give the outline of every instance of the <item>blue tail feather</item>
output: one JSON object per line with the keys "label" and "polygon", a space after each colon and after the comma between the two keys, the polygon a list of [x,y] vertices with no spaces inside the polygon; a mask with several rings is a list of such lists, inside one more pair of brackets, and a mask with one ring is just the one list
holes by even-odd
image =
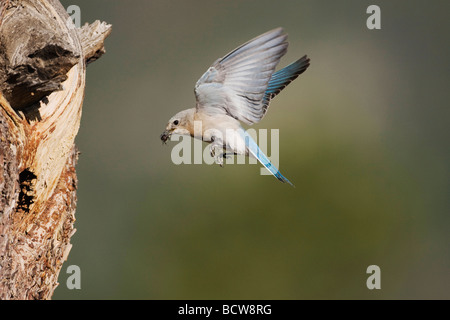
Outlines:
{"label": "blue tail feather", "polygon": [[247,132],[243,131],[243,136],[245,140],[246,145],[250,153],[257,158],[260,163],[273,175],[281,182],[291,184],[289,185],[294,186],[288,179],[283,176],[280,172],[271,162],[267,157],[260,149],[258,145],[256,143]]}

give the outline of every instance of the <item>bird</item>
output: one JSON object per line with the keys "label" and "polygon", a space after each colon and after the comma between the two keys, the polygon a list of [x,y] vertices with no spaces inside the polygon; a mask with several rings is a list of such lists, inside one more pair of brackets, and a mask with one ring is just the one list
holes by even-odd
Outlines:
{"label": "bird", "polygon": [[288,46],[287,35],[281,26],[258,36],[236,48],[223,57],[216,60],[199,79],[195,85],[194,91],[196,99],[196,106],[179,112],[169,119],[165,129],[160,138],[164,144],[170,139],[172,134],[185,135],[210,143],[210,154],[221,167],[224,159],[232,155],[242,155],[254,157],[274,176],[280,181],[294,186],[271,162],[251,137],[243,128],[240,123],[251,125],[259,122],[267,113],[271,100],[310,66],[310,59],[305,55],[294,62],[275,72],[276,67],[287,51]]}

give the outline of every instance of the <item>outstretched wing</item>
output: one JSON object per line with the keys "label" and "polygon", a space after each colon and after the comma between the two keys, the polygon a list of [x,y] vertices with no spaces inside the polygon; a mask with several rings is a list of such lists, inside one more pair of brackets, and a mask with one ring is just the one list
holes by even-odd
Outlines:
{"label": "outstretched wing", "polygon": [[222,58],[217,60],[203,75],[197,82],[195,88],[195,93],[197,101],[197,108],[206,113],[213,114],[221,113],[229,115],[248,124],[252,124],[261,120],[267,108],[265,96],[268,85],[274,71],[282,56],[286,53],[288,45],[287,37],[282,28],[277,28],[253,39],[237,48]]}

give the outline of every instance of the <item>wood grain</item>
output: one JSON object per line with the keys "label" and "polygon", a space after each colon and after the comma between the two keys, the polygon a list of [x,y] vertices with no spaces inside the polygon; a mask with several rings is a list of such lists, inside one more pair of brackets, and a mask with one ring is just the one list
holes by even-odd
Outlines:
{"label": "wood grain", "polygon": [[84,95],[87,63],[98,59],[104,52],[104,41],[111,31],[111,26],[105,23],[96,22],[81,29],[76,29],[61,4],[55,0],[2,0],[0,8],[4,8],[1,19],[0,32],[0,299],[50,299],[58,283],[58,275],[71,247],[70,238],[74,232],[77,180],[75,167],[78,156],[74,141],[79,129]]}

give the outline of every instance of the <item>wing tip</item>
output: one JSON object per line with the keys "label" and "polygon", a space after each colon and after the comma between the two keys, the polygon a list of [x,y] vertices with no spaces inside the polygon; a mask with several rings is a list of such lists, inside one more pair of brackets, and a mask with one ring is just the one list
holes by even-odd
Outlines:
{"label": "wing tip", "polygon": [[278,27],[268,31],[255,37],[239,46],[233,50],[223,57],[217,60],[215,63],[222,63],[235,57],[241,54],[246,51],[249,52],[260,49],[264,49],[265,45],[269,43],[271,44],[269,48],[281,47],[280,52],[282,57],[287,51],[288,44],[287,39],[287,35],[282,27]]}
{"label": "wing tip", "polygon": [[295,72],[293,73],[297,76],[298,76],[308,69],[311,63],[311,59],[306,55],[304,55],[304,56],[294,62],[289,66],[291,66],[295,67]]}
{"label": "wing tip", "polygon": [[311,63],[311,60],[306,54],[297,61],[302,64],[303,65],[304,65],[305,70],[309,67]]}
{"label": "wing tip", "polygon": [[266,32],[265,34],[273,33],[277,33],[282,34],[280,33],[285,33],[284,28],[280,26],[278,27],[277,27],[273,29]]}

